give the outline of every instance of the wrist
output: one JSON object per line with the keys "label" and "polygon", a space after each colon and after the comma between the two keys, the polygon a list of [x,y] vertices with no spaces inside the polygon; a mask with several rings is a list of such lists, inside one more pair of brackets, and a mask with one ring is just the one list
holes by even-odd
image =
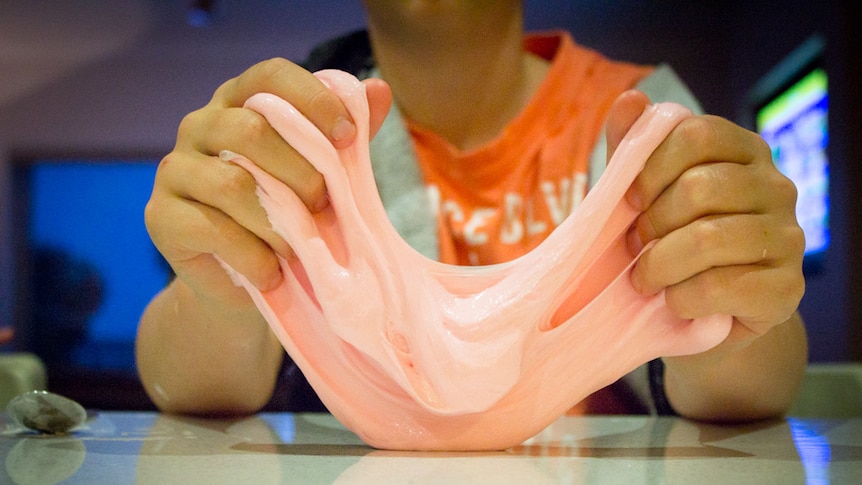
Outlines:
{"label": "wrist", "polygon": [[793,319],[775,326],[763,335],[756,338],[740,322],[734,322],[734,328],[727,340],[709,351],[695,355],[663,358],[665,365],[664,383],[668,401],[681,415],[695,419],[729,421],[744,421],[781,416],[793,402],[802,379],[807,361],[807,345],[801,319],[796,315]]}
{"label": "wrist", "polygon": [[199,319],[213,323],[224,322],[224,323],[235,322],[245,324],[257,322],[263,322],[263,318],[249,295],[243,288],[235,286],[227,291],[206,292],[200,289],[194,288],[178,277],[170,285],[167,290],[173,293],[175,309],[178,315],[185,314],[190,318]]}
{"label": "wrist", "polygon": [[136,346],[138,369],[144,386],[156,405],[162,410],[184,413],[228,412],[251,413],[264,404],[271,393],[284,351],[275,335],[252,303],[234,306],[213,303],[195,292],[179,280],[175,280],[150,303],[140,323]]}

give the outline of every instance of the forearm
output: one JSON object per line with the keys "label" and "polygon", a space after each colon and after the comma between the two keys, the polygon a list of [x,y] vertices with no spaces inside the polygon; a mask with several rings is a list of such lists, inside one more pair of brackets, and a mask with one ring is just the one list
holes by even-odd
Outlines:
{"label": "forearm", "polygon": [[665,389],[670,403],[679,414],[693,419],[724,422],[747,421],[783,416],[793,403],[807,364],[807,342],[803,322],[797,312],[790,320],[772,328],[769,332],[744,346],[728,341],[705,353],[692,356],[665,358]]}
{"label": "forearm", "polygon": [[263,406],[270,398],[283,355],[283,349],[260,315],[253,306],[237,310],[221,310],[203,303],[181,281],[176,280],[152,300],[141,318],[136,344],[136,354],[138,370],[146,391],[157,406],[166,412],[201,414],[238,414],[254,412]]}

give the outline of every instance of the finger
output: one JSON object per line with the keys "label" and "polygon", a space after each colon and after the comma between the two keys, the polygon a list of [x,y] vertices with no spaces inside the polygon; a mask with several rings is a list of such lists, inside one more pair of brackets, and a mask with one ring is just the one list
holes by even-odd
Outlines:
{"label": "finger", "polygon": [[[228,217],[266,243],[271,250],[285,257],[291,257],[293,253],[286,241],[274,231],[265,210],[261,207],[256,189],[257,185],[252,175],[238,165],[212,157],[200,156],[194,159],[185,158],[175,161],[173,170],[161,170],[157,172],[158,184],[163,187],[171,187],[175,196],[214,208]],[[178,167],[179,163],[185,166]]]}
{"label": "finger", "polygon": [[608,162],[624,137],[638,118],[643,112],[649,104],[649,98],[642,92],[635,90],[630,90],[625,92],[617,98],[611,107],[606,124],[607,156]]}
{"label": "finger", "polygon": [[284,59],[276,58],[261,62],[253,66],[239,76],[223,84],[216,92],[213,100],[219,100],[223,107],[241,107],[250,96],[262,92],[266,92],[277,96],[287,101],[308,119],[323,133],[327,136],[337,148],[343,148],[350,145],[356,132],[355,124],[342,102],[322,81],[300,66]]}
{"label": "finger", "polygon": [[369,116],[370,129],[369,136],[373,138],[382,125],[391,107],[392,99],[392,93],[388,84],[382,79],[371,78],[364,81],[370,111]]}
{"label": "finger", "polygon": [[771,161],[768,147],[758,135],[721,118],[713,116],[699,116],[686,119],[676,126],[649,158],[644,168],[627,192],[627,199],[635,209],[644,210],[650,206],[668,186],[689,168],[699,164],[720,161],[746,165],[761,161]]}
{"label": "finger", "polygon": [[[312,212],[320,211],[328,205],[325,183],[323,177],[311,164],[283,139],[262,115],[247,108],[233,108],[225,110],[211,110],[190,115],[181,124],[179,137],[198,140],[198,145],[194,147],[194,151],[215,156],[228,146],[230,151],[243,154],[257,165],[292,189]],[[185,129],[201,131],[187,133]]]}
{"label": "finger", "polygon": [[668,234],[643,253],[632,271],[631,281],[636,290],[643,294],[654,294],[662,289],[682,283],[704,272],[712,271],[716,268],[727,266],[753,265],[761,267],[786,266],[794,267],[793,260],[798,258],[797,254],[804,245],[804,237],[796,225],[780,225],[774,222],[775,215],[736,214],[702,218]]}
{"label": "finger", "polygon": [[[693,319],[714,314],[725,314],[732,315],[747,328],[761,335],[775,324],[784,320],[796,309],[804,292],[804,278],[796,278],[789,266],[767,267],[755,265],[742,266],[727,266],[700,273],[682,283],[668,288],[665,295],[668,306],[676,314],[683,318]],[[771,296],[770,304],[764,304],[762,297],[767,294]]]}
{"label": "finger", "polygon": [[[180,277],[210,282],[222,281],[221,287],[233,287],[225,271],[211,255],[216,254],[233,268],[245,276],[254,285],[263,291],[273,288],[280,283],[282,278],[277,258],[268,244],[221,211],[207,205],[188,200],[178,203],[163,204],[152,198],[145,211],[147,227],[153,241]],[[191,281],[191,287],[203,286]]]}
{"label": "finger", "polygon": [[688,169],[674,181],[661,194],[636,220],[629,238],[629,247],[633,254],[639,253],[646,243],[663,236],[700,218],[711,215],[741,213],[764,213],[767,203],[765,198],[776,197],[774,193],[766,196],[760,188],[762,181],[756,177],[755,171],[746,166],[733,163],[705,163]]}

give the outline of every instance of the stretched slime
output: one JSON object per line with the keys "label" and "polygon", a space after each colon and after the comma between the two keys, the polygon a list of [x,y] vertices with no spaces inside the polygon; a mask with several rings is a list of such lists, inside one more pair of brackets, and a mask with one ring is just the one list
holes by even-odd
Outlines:
{"label": "stretched slime", "polygon": [[250,172],[258,183],[258,196],[275,230],[291,245],[297,257],[280,261],[284,282],[276,289],[262,293],[231,268],[227,269],[247,290],[279,339],[332,414],[372,447],[403,450],[483,450],[508,448],[533,436],[584,398],[655,357],[702,352],[718,344],[730,331],[731,317],[719,315],[693,320],[679,319],[667,307],[663,293],[647,297],[633,291],[629,271],[636,260],[626,248],[625,233],[638,214],[623,196],[653,150],[689,112],[675,103],[648,106],[620,145],[603,176],[580,205],[538,248],[514,261],[491,266],[463,267],[435,262],[416,252],[400,237],[388,219],[377,192],[369,157],[369,110],[363,84],[349,74],[332,70],[315,73],[345,104],[357,125],[357,140],[350,147],[336,150],[324,135],[287,102],[264,92],[249,99],[245,106],[262,114],[283,137],[324,175],[331,204],[322,212],[311,214],[293,191],[239,154],[232,160]]}

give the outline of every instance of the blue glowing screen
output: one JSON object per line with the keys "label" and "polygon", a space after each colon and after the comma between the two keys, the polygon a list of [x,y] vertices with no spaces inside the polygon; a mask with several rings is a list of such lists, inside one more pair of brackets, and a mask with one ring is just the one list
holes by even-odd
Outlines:
{"label": "blue glowing screen", "polygon": [[[75,360],[96,367],[133,366],[131,349],[140,315],[148,302],[167,282],[170,271],[151,242],[144,226],[143,211],[151,190],[157,164],[153,161],[80,162],[65,161],[39,161],[27,166],[27,185],[29,193],[28,227],[29,251],[34,258],[41,257],[43,261],[32,277],[34,287],[58,286],[57,290],[35,290],[32,305],[36,308],[51,308],[60,324],[72,318],[67,315],[85,307],[86,314],[85,335]],[[74,302],[57,302],[65,295],[73,295],[86,279],[98,281],[97,290],[83,291],[84,297],[96,300],[89,306]],[[121,356],[98,355],[100,348],[108,348],[112,345],[124,349]]]}

